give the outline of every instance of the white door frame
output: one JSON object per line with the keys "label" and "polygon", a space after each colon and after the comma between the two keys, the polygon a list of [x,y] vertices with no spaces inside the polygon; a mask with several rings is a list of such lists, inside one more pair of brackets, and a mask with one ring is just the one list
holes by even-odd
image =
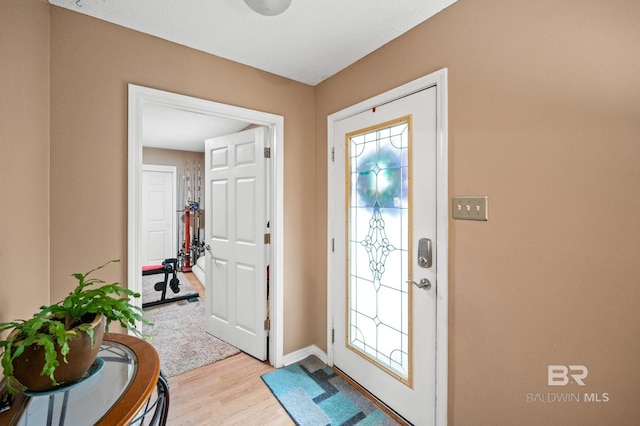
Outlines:
{"label": "white door frame", "polygon": [[[269,195],[271,208],[270,215],[271,245],[269,252],[270,276],[270,304],[269,308],[271,324],[269,335],[269,361],[275,367],[283,367],[283,258],[284,246],[283,231],[284,133],[284,116],[243,108],[131,84],[128,88],[128,275],[128,288],[137,292],[141,292],[141,267],[138,253],[140,241],[140,175],[142,163],[142,113],[145,106],[154,105],[218,117],[240,120],[267,127],[272,131],[271,161],[269,177],[270,185]],[[142,302],[140,298],[133,300],[136,305],[141,306]]]}
{"label": "white door frame", "polygon": [[177,184],[177,168],[174,166],[144,164],[141,165],[141,171],[150,172],[170,173],[172,177],[172,209],[174,211],[171,217],[171,243],[172,250],[177,251],[176,218],[177,215],[175,211],[176,210]]}
{"label": "white door frame", "polygon": [[[436,245],[438,252],[436,270],[437,291],[436,304],[436,399],[435,403],[436,425],[443,426],[447,423],[448,369],[448,196],[448,174],[447,69],[445,68],[337,112],[328,116],[328,158],[332,158],[332,151],[336,143],[334,139],[334,127],[336,122],[427,88],[436,86],[436,115],[437,125],[436,160],[437,164],[436,205]],[[333,214],[334,208],[333,202],[335,189],[334,182],[336,173],[344,173],[344,170],[335,170],[333,161],[329,161],[328,165],[327,260],[327,332],[328,364],[332,366],[334,359],[334,346],[332,337],[334,308],[332,300],[337,278],[333,277],[334,263],[344,259],[334,259],[332,248],[333,231],[335,219]]]}

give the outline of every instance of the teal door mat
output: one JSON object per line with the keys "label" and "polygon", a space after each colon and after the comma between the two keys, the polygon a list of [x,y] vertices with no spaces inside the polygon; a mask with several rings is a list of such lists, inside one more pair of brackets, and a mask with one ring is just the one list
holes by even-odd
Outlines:
{"label": "teal door mat", "polygon": [[311,356],[302,361],[263,375],[262,379],[296,424],[300,426],[351,425],[365,426],[382,425],[398,425],[368,399],[357,391],[315,356]]}

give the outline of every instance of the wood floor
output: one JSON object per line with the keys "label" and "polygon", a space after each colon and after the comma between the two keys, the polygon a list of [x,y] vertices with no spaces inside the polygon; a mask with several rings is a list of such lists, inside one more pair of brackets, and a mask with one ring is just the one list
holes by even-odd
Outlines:
{"label": "wood floor", "polygon": [[168,425],[257,425],[290,425],[294,424],[285,411],[261,379],[261,375],[274,370],[274,368],[243,353],[234,356],[180,375],[169,378],[170,398]]}
{"label": "wood floor", "polygon": [[[202,425],[293,425],[294,423],[261,379],[262,375],[275,369],[268,364],[243,353],[231,357],[168,379],[170,387],[170,401],[167,425],[187,425],[191,426]],[[190,284],[204,300],[204,289],[193,273],[185,273]]]}

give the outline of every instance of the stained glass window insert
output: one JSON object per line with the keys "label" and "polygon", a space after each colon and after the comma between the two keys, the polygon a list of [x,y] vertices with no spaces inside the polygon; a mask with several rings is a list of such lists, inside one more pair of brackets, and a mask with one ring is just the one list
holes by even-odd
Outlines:
{"label": "stained glass window insert", "polygon": [[409,319],[410,291],[407,282],[410,272],[409,208],[410,204],[409,153],[410,145],[411,121],[409,116],[379,126],[348,134],[346,138],[347,146],[348,187],[347,268],[347,346],[379,366],[406,381],[410,379],[410,342]]}

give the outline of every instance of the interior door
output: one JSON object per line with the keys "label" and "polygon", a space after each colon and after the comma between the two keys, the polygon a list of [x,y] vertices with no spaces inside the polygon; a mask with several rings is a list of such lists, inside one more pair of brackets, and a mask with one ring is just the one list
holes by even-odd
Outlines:
{"label": "interior door", "polygon": [[176,233],[176,168],[172,166],[143,165],[141,181],[142,187],[141,220],[141,248],[140,253],[142,266],[161,264],[164,259],[173,257],[177,254]]}
{"label": "interior door", "polygon": [[345,189],[335,191],[334,207],[335,251],[334,332],[334,365],[340,369],[413,424],[435,424],[436,322],[436,163],[436,88],[432,87],[337,122],[334,126],[336,187]]}
{"label": "interior door", "polygon": [[207,247],[205,274],[205,295],[206,331],[261,360],[266,360],[267,334],[265,327],[267,300],[267,256],[265,240],[265,230],[267,226],[266,168],[264,152],[267,135],[266,129],[262,127],[208,140],[205,144],[205,236]]}

